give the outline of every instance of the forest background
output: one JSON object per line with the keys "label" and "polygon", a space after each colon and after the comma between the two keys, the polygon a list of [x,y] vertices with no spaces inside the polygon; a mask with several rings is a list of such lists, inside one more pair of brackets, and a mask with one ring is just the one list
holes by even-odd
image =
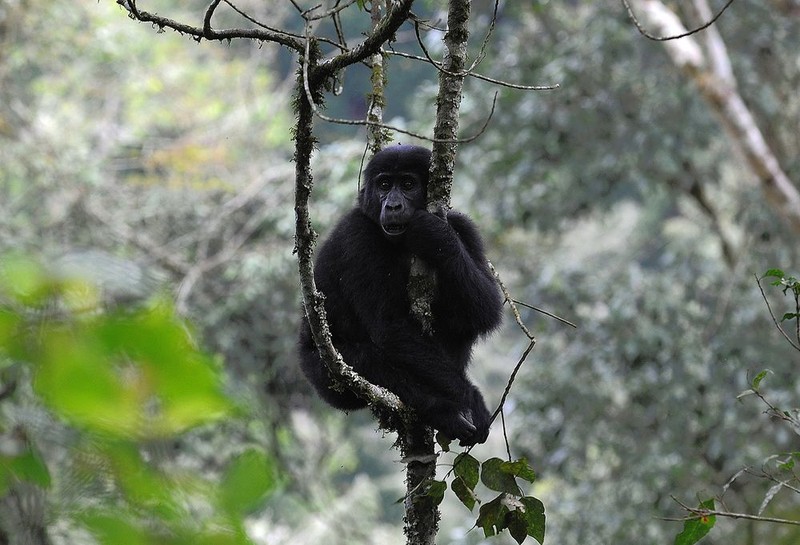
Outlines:
{"label": "forest background", "polygon": [[[797,234],[774,213],[749,167],[694,83],[677,70],[662,44],[642,38],[620,3],[502,2],[495,34],[482,67],[489,75],[527,85],[559,83],[558,90],[535,92],[501,89],[490,124],[480,139],[460,147],[453,191],[453,206],[472,215],[486,237],[490,256],[514,296],[576,322],[577,331],[533,311],[523,316],[539,341],[515,384],[505,418],[514,455],[527,457],[539,474],[533,488],[547,509],[547,541],[564,545],[668,543],[682,526],[664,518],[685,516],[680,504],[715,495],[744,467],[754,468],[726,489],[724,498],[730,510],[800,520],[798,495],[770,480],[774,453],[798,451],[797,433],[768,415],[758,396],[737,397],[761,370],[770,369],[760,388],[775,407],[796,407],[800,391],[795,351],[778,336],[754,277],[775,266],[791,271],[798,261]],[[293,239],[291,113],[293,66],[288,52],[254,43],[202,44],[134,22],[112,1],[0,0],[0,251],[33,255],[55,271],[79,271],[100,284],[106,306],[138,304],[164,293],[195,326],[198,343],[217,356],[238,406],[236,419],[198,427],[166,445],[145,445],[176,468],[216,474],[248,446],[265,453],[279,476],[263,503],[247,520],[248,533],[258,543],[402,543],[402,470],[389,438],[380,436],[368,414],[340,415],[318,401],[298,371],[294,347],[300,309]],[[739,91],[790,180],[800,180],[800,5],[790,0],[739,1],[714,26],[725,40]],[[47,462],[52,481],[44,498],[48,531],[55,542],[91,541],[74,522],[74,514],[112,494],[76,471],[74,430],[46,410],[34,390],[20,386],[0,399],[3,446],[24,432]],[[317,186],[311,207],[320,233],[353,204],[366,137],[359,128],[321,124],[314,164]],[[423,64],[394,57],[389,64],[386,121],[424,133],[434,116],[436,72]],[[508,316],[504,329],[476,350],[471,372],[493,406],[526,343]],[[707,543],[796,544],[800,533],[790,526],[721,519]],[[450,497],[444,502],[440,543],[473,544],[485,542],[472,514]],[[327,103],[333,117],[364,117],[367,72],[348,70],[340,95]],[[478,133],[492,107],[492,86],[469,80],[462,109],[464,133]],[[242,1],[240,6],[279,26],[293,10],[289,3]],[[192,21],[204,3],[160,0],[145,9]],[[502,433],[496,428],[487,444],[474,450],[485,458],[504,453]],[[487,23],[492,3],[475,1],[476,28]],[[398,33],[396,49],[414,46],[413,30]],[[437,18],[437,2],[414,7],[423,16]],[[17,383],[17,369],[3,364],[3,384]],[[435,52],[441,36],[431,31],[425,42]],[[788,306],[775,291],[774,308]],[[486,542],[511,543],[509,535]]]}

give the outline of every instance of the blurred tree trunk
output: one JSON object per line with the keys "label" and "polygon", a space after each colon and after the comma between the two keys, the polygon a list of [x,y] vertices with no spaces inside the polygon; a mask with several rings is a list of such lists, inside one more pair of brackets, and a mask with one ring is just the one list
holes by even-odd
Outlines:
{"label": "blurred tree trunk", "polygon": [[[720,120],[734,146],[740,150],[746,163],[755,175],[767,202],[795,234],[800,234],[800,193],[783,170],[775,153],[769,146],[752,113],[740,95],[725,44],[715,25],[711,25],[701,33],[662,42],[674,64],[695,83],[705,101]],[[676,13],[660,0],[631,0],[631,5],[644,26],[660,36],[677,36],[687,32],[687,27]],[[694,8],[703,21],[709,21],[713,15],[706,0],[693,0]]]}

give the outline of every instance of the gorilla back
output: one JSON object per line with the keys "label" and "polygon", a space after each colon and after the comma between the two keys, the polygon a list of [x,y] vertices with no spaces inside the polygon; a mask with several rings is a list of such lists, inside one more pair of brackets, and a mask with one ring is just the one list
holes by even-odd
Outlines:
{"label": "gorilla back", "polygon": [[[364,170],[364,183],[356,207],[341,219],[321,247],[316,260],[315,279],[318,288],[325,296],[325,306],[333,341],[344,358],[362,377],[395,393],[406,404],[415,409],[422,420],[465,446],[486,441],[491,418],[480,392],[465,375],[474,342],[500,325],[503,300],[485,257],[483,243],[473,222],[466,216],[452,210],[445,220],[425,210],[430,151],[417,146],[395,145],[376,154]],[[302,370],[322,398],[335,407],[346,410],[364,407],[366,403],[351,392],[335,387],[313,341],[305,316],[300,333],[299,347]],[[408,282],[412,254],[424,260],[436,273],[436,290],[432,304],[432,336],[424,333],[418,321],[411,315]]]}

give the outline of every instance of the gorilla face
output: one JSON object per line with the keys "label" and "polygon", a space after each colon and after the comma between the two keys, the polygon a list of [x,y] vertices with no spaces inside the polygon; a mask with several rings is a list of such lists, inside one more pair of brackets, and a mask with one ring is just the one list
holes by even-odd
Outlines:
{"label": "gorilla face", "polygon": [[410,219],[415,211],[423,207],[425,202],[425,188],[422,180],[412,172],[399,172],[392,174],[381,174],[374,182],[380,208],[379,223],[385,235],[392,238],[403,234]]}
{"label": "gorilla face", "polygon": [[362,211],[380,226],[385,236],[390,239],[396,239],[404,234],[409,221],[416,211],[425,207],[428,172],[430,161],[430,150],[416,146],[396,145],[387,148],[376,154],[365,169],[365,185],[359,196],[359,204]]}

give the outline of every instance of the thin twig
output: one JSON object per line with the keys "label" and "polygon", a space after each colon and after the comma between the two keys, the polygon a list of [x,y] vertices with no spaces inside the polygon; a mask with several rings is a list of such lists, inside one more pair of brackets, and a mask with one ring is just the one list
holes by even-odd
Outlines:
{"label": "thin twig", "polygon": [[559,88],[560,84],[555,84],[543,86],[531,86],[515,84],[501,80],[496,79],[473,72],[474,65],[469,69],[456,73],[445,69],[442,63],[433,59],[424,44],[419,33],[419,23],[415,20],[415,31],[418,43],[425,56],[420,58],[420,56],[392,50],[391,54],[405,58],[422,61],[432,65],[441,72],[453,77],[464,77],[468,76],[494,84],[510,88],[521,90],[531,90],[536,91],[553,90]]}
{"label": "thin twig", "polygon": [[530,341],[529,344],[513,370],[500,401],[491,418],[490,423],[496,419],[497,415],[501,413],[514,381],[519,370],[536,344],[536,340],[534,336],[528,329],[522,320],[521,316],[511,296],[492,263],[488,261],[488,265],[496,280],[505,298],[505,301],[508,302],[513,313],[517,324]]}
{"label": "thin twig", "polygon": [[504,411],[501,410],[500,413],[502,427],[504,440],[508,458],[509,461],[512,461],[512,457],[510,449],[510,444],[506,424]]}
{"label": "thin twig", "polygon": [[319,20],[334,16],[338,16],[340,12],[355,3],[357,0],[349,0],[345,3],[341,5],[338,1],[334,7],[322,13],[310,16],[311,12],[322,6],[320,5],[316,6],[316,7],[306,11],[303,15],[307,21],[312,21]]}
{"label": "thin twig", "polygon": [[191,26],[168,18],[159,16],[139,9],[135,0],[117,0],[117,3],[127,10],[132,18],[141,22],[151,23],[160,29],[168,28],[182,34],[189,35],[198,41],[202,39],[222,41],[238,38],[244,38],[277,43],[285,46],[297,52],[302,52],[303,44],[294,37],[278,31],[254,29],[230,29],[218,31]]}
{"label": "thin twig", "polygon": [[743,513],[737,513],[728,511],[714,510],[691,507],[681,502],[674,497],[671,498],[691,515],[679,518],[665,518],[664,520],[681,522],[680,521],[694,520],[705,517],[716,516],[728,518],[749,520],[754,521],[800,526],[800,520],[795,520],[761,516]]}
{"label": "thin twig", "polygon": [[490,270],[493,274],[504,296],[506,302],[508,302],[515,318],[516,323],[528,338],[530,340],[534,340],[534,336],[525,325],[513,299],[501,279],[493,264],[489,260],[488,265]]}
{"label": "thin twig", "polygon": [[499,4],[499,0],[495,0],[492,15],[488,29],[475,60],[468,71],[471,72],[482,62],[485,57],[487,48],[496,25]]}
{"label": "thin twig", "polygon": [[[279,28],[271,27],[259,21],[245,12],[229,0],[223,0],[226,4],[242,17],[253,24],[271,32],[280,33],[299,40],[304,38],[303,36],[298,34],[292,33]],[[339,45],[331,41],[331,45]]]}
{"label": "thin twig", "polygon": [[530,304],[514,299],[513,302],[519,305],[535,311],[557,320],[558,321],[573,328],[577,329],[579,327],[577,325],[567,320],[545,310]]}
{"label": "thin twig", "polygon": [[792,341],[792,340],[780,325],[775,316],[761,284],[760,279],[757,275],[754,275],[759,289],[768,309],[770,315],[775,326],[794,349],[800,351],[800,347]]}
{"label": "thin twig", "polygon": [[310,93],[310,89],[308,83],[308,65],[306,61],[309,50],[309,41],[307,37],[306,42],[306,56],[300,60],[302,66],[304,77],[304,90],[313,112],[315,116],[324,121],[336,124],[358,126],[378,127],[378,128],[392,131],[410,136],[421,140],[435,143],[458,144],[463,144],[472,142],[484,134],[495,112],[497,99],[497,93],[494,95],[491,109],[481,128],[473,135],[465,138],[453,139],[440,139],[411,131],[395,126],[366,119],[348,119],[331,117],[322,113]]}
{"label": "thin twig", "polygon": [[663,41],[676,40],[682,38],[701,32],[715,23],[733,2],[735,0],[729,0],[714,17],[704,24],[692,30],[673,36],[658,37],[653,35],[646,31],[638,20],[633,11],[628,0],[621,0],[623,5],[626,9],[629,16],[639,32],[641,34],[647,38],[654,41]]}
{"label": "thin twig", "polygon": [[501,413],[508,395],[509,395],[517,374],[527,358],[529,354],[536,345],[536,339],[532,339],[513,370],[503,394],[499,403],[492,415],[489,423],[494,422],[497,416]]}

